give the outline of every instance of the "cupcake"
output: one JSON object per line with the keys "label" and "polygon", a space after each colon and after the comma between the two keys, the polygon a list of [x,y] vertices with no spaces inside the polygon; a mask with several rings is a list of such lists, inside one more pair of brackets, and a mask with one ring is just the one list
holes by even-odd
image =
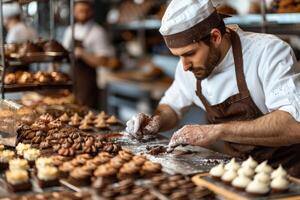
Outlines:
{"label": "cupcake", "polygon": [[235,170],[236,171],[240,168],[240,164],[235,161],[235,158],[232,158],[230,162],[225,165],[225,170]]}
{"label": "cupcake", "polygon": [[53,166],[53,161],[51,157],[42,157],[38,158],[35,162],[35,164],[37,169],[42,168],[48,166]]}
{"label": "cupcake", "polygon": [[211,169],[209,173],[213,178],[220,179],[225,172],[224,165],[223,163],[220,164],[212,168]]}
{"label": "cupcake", "polygon": [[250,156],[247,160],[242,163],[242,167],[249,167],[253,169],[255,169],[258,164],[254,159]]}
{"label": "cupcake", "polygon": [[13,192],[27,191],[31,189],[31,185],[28,173],[26,170],[12,170],[14,171],[8,170],[10,171],[6,171],[5,175],[6,179],[6,182],[9,190]]}
{"label": "cupcake", "polygon": [[242,175],[246,176],[250,178],[252,178],[255,172],[254,172],[253,168],[252,168],[247,165],[243,167],[238,170],[238,175]]}
{"label": "cupcake", "polygon": [[22,158],[23,156],[24,151],[25,151],[31,148],[30,144],[26,144],[20,143],[16,146],[17,155],[21,156]]}
{"label": "cupcake", "polygon": [[228,184],[230,183],[238,176],[236,171],[234,170],[229,170],[227,171],[222,175],[221,180],[226,183]]}
{"label": "cupcake", "polygon": [[0,152],[0,170],[7,170],[9,166],[9,164],[8,164],[10,160],[12,160],[14,158],[15,154],[13,151],[7,150],[3,150],[5,151]]}
{"label": "cupcake", "polygon": [[69,175],[68,182],[76,186],[86,186],[90,185],[91,181],[91,175],[92,175],[90,171],[82,169],[83,168],[77,167],[71,171]]}
{"label": "cupcake", "polygon": [[272,167],[267,164],[267,161],[264,161],[255,168],[255,172],[258,173],[263,172],[267,174],[271,174],[273,170]]}
{"label": "cupcake", "polygon": [[38,158],[40,155],[40,150],[36,149],[29,149],[25,151],[24,154],[24,159],[25,159],[29,162],[30,166],[33,166],[35,162]]}
{"label": "cupcake", "polygon": [[18,170],[27,170],[29,169],[29,165],[27,160],[23,159],[13,159],[9,161],[9,168],[11,171]]}
{"label": "cupcake", "polygon": [[270,175],[263,172],[259,173],[254,176],[254,180],[256,180],[263,183],[269,184],[270,180]]}
{"label": "cupcake", "polygon": [[235,178],[232,182],[232,186],[233,186],[238,189],[240,190],[244,190],[248,185],[251,181],[252,180],[248,177],[243,175],[239,175],[239,176]]}
{"label": "cupcake", "polygon": [[285,177],[287,176],[287,172],[285,171],[281,165],[277,168],[277,169],[272,172],[271,177],[273,179],[280,176]]}
{"label": "cupcake", "polygon": [[289,186],[289,182],[285,177],[281,176],[278,176],[272,180],[271,184],[271,188],[273,192],[286,192],[288,190]]}
{"label": "cupcake", "polygon": [[39,168],[37,172],[37,177],[39,186],[42,188],[50,187],[59,185],[58,174],[58,169],[56,167],[48,166],[44,166],[46,167]]}
{"label": "cupcake", "polygon": [[109,118],[108,118],[106,122],[109,124],[110,124],[114,125],[119,123],[119,121],[116,116],[112,115],[114,116],[112,116]]}
{"label": "cupcake", "polygon": [[255,181],[250,182],[246,188],[246,192],[250,194],[259,196],[266,195],[270,190],[269,185],[265,183],[261,182],[257,180],[253,180]]}

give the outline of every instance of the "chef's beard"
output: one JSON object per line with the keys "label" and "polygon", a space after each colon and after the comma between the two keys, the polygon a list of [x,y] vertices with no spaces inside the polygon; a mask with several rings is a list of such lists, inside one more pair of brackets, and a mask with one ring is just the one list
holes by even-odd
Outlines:
{"label": "chef's beard", "polygon": [[202,80],[206,78],[211,74],[214,69],[218,64],[220,61],[221,56],[221,52],[220,50],[216,48],[211,45],[210,44],[209,55],[205,63],[204,67],[192,67],[191,70],[194,74],[195,76],[198,80]]}

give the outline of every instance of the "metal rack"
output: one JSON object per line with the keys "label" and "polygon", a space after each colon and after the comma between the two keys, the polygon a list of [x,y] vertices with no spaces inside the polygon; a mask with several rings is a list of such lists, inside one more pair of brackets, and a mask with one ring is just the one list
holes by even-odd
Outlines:
{"label": "metal rack", "polygon": [[[0,0],[0,49],[1,63],[0,69],[1,73],[1,98],[4,99],[5,97],[5,93],[12,92],[34,91],[43,90],[54,90],[65,89],[72,90],[72,82],[63,83],[49,84],[37,84],[15,85],[5,85],[4,81],[6,69],[12,64],[18,64],[18,62],[12,62],[7,59],[5,55],[5,46],[4,48],[5,41],[4,37],[3,14],[3,5],[4,3],[21,2],[16,0]],[[69,0],[70,6],[70,23],[72,31],[72,43],[70,52],[68,58],[70,66],[72,70],[74,66],[74,53],[73,55],[74,49],[74,25],[75,25],[73,12],[74,4],[74,0]],[[54,11],[53,0],[48,0],[50,4],[50,38],[53,39],[55,38],[55,20]],[[49,63],[67,60],[63,57],[56,60],[55,59],[51,60],[37,60],[29,63]],[[24,4],[29,3],[35,1],[41,1],[39,0],[27,0],[25,1],[20,1]],[[70,71],[73,73],[73,70]],[[74,77],[73,75],[72,73],[72,77]]]}

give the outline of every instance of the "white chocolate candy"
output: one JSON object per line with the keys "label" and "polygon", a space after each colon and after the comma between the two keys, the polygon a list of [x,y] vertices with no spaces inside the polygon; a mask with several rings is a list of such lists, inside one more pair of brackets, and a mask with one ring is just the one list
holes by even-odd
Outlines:
{"label": "white chocolate candy", "polygon": [[224,164],[220,164],[216,166],[211,169],[209,173],[211,175],[214,177],[222,177],[222,175],[223,175],[225,171],[224,166]]}

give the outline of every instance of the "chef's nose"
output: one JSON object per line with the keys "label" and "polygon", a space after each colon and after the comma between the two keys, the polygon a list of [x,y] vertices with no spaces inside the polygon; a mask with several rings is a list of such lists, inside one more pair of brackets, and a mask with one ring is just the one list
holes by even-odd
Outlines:
{"label": "chef's nose", "polygon": [[189,71],[191,69],[192,65],[193,64],[187,61],[185,61],[187,60],[183,58],[182,61],[184,71]]}

